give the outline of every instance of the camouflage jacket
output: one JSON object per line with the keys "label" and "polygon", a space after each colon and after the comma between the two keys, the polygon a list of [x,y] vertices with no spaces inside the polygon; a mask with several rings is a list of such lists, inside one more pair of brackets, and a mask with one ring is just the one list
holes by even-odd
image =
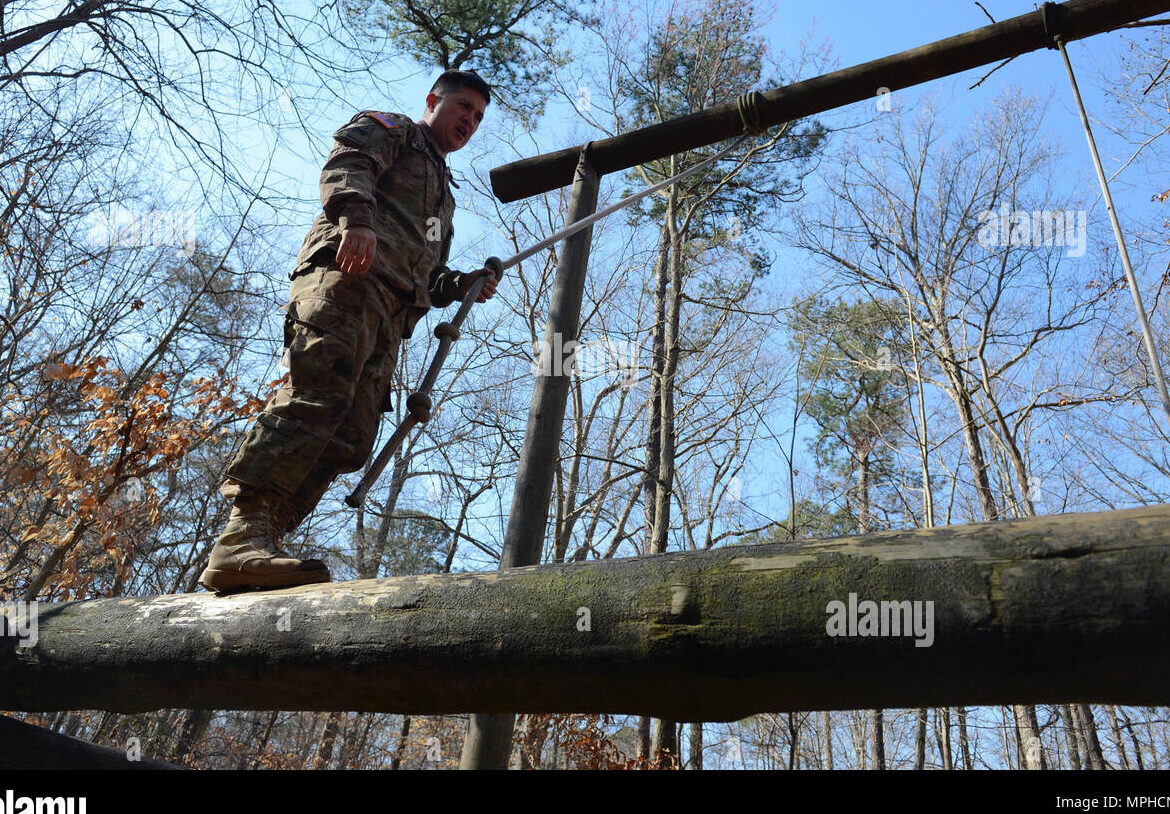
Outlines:
{"label": "camouflage jacket", "polygon": [[346,228],[362,226],[371,228],[377,236],[377,253],[369,271],[418,308],[445,306],[461,298],[459,283],[462,275],[446,267],[453,234],[454,201],[450,192],[451,174],[427,125],[414,122],[406,115],[363,111],[334,134],[334,146],[324,166],[320,181],[322,209],[306,236],[297,260],[297,272],[334,256]]}

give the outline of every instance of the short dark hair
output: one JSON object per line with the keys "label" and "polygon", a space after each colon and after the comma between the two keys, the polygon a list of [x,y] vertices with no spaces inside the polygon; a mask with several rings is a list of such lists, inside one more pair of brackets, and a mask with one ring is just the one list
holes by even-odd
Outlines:
{"label": "short dark hair", "polygon": [[488,104],[491,100],[491,89],[488,83],[474,71],[447,70],[436,80],[430,92],[441,98],[465,88],[469,88],[482,94]]}

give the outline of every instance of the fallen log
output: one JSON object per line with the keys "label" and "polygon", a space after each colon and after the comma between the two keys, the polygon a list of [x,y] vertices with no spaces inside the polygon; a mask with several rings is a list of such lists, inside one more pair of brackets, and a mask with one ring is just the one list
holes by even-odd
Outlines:
{"label": "fallen log", "polygon": [[183,767],[152,759],[141,757],[131,750],[123,751],[97,745],[64,735],[5,716],[0,716],[0,770],[58,769],[71,770],[176,770]]}
{"label": "fallen log", "polygon": [[203,593],[38,605],[36,638],[0,637],[0,707],[12,710],[98,709],[133,712],[162,708],[377,711],[418,714],[477,712],[597,712],[646,714],[676,720],[732,720],[763,711],[1061,702],[1155,705],[1170,703],[1170,505],[1122,511],[1049,516],[987,524],[874,534],[859,538],[754,546],[492,572],[368,580],[222,597]]}

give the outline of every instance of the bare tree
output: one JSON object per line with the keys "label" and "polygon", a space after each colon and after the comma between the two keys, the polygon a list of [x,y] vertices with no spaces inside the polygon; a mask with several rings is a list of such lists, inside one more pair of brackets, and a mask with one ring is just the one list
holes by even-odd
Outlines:
{"label": "bare tree", "polygon": [[[1077,366],[1037,361],[1068,332],[1089,330],[1100,313],[1100,297],[1068,284],[1070,273],[1087,279],[1096,273],[1089,263],[1075,264],[1065,260],[1069,237],[1087,239],[1064,228],[1076,210],[1042,182],[1055,154],[1036,137],[1039,112],[1028,101],[1006,96],[992,113],[974,121],[971,135],[944,142],[934,110],[928,103],[915,123],[896,115],[879,127],[882,146],[874,156],[847,149],[839,177],[829,185],[834,203],[824,217],[804,217],[798,240],[833,272],[869,293],[902,299],[918,338],[941,378],[933,383],[952,401],[967,457],[970,489],[980,520],[995,520],[1009,513],[1033,514],[1031,476],[1020,442],[1039,411],[1058,409],[1072,402],[1109,397],[1094,387],[1059,377]],[[1013,707],[1023,764],[1036,769],[1046,765],[1034,707]],[[1031,228],[1033,210],[1056,211],[1063,220],[1060,234],[1024,231],[1015,213],[1024,212]],[[1007,217],[1006,229],[996,220]]]}

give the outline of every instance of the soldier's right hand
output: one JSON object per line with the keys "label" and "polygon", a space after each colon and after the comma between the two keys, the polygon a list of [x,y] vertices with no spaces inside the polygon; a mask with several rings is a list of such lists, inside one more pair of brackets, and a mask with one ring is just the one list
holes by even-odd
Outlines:
{"label": "soldier's right hand", "polygon": [[352,227],[342,231],[342,238],[336,256],[337,264],[342,271],[348,273],[365,273],[372,265],[377,247],[377,239],[373,230],[368,227]]}

